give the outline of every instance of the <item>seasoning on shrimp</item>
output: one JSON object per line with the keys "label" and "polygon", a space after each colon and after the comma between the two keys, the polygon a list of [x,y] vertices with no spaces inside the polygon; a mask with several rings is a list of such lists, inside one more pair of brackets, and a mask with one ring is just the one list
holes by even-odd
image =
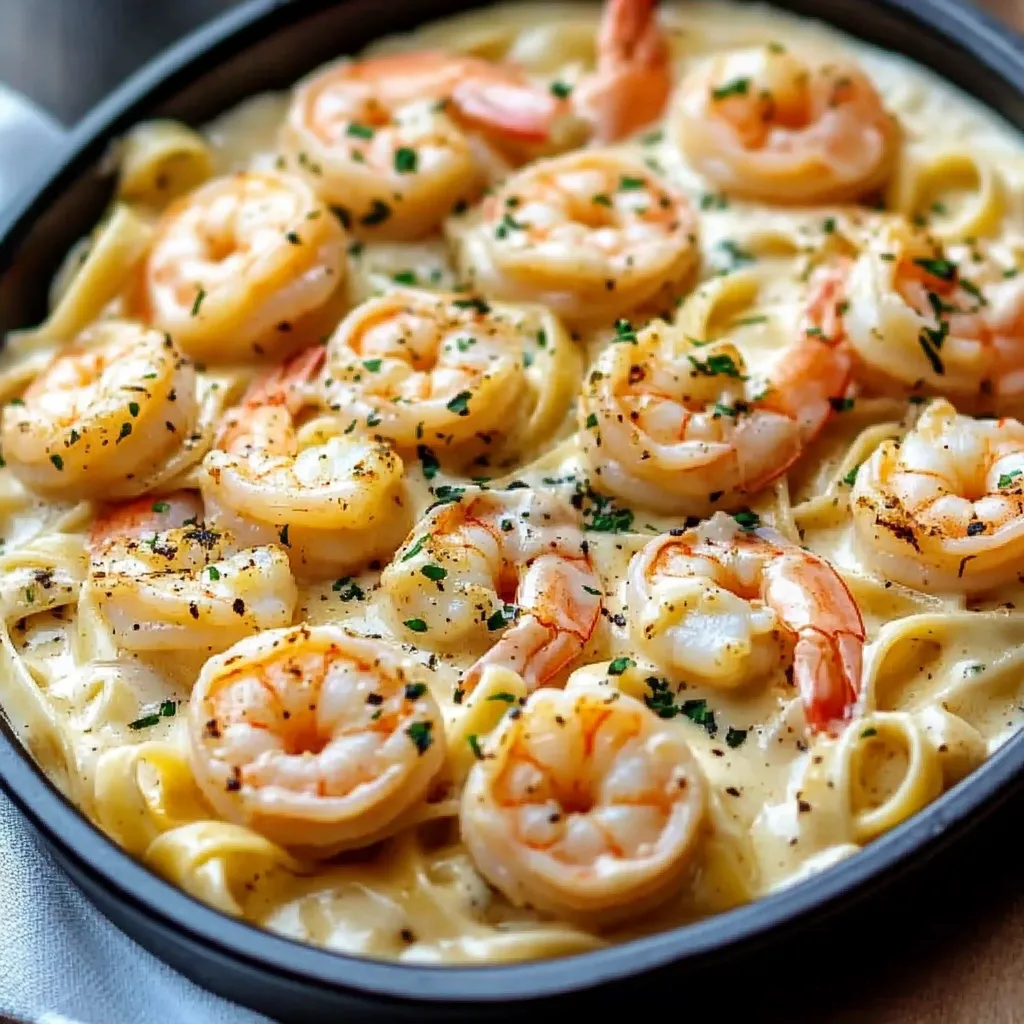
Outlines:
{"label": "seasoning on shrimp", "polygon": [[965,246],[942,247],[901,219],[885,219],[858,257],[824,265],[812,280],[808,306],[813,319],[834,337],[847,341],[857,361],[855,373],[867,385],[878,392],[929,396],[942,395],[967,412],[1015,412],[1024,398],[1024,279],[1006,278],[1003,264],[984,251],[974,260]]}
{"label": "seasoning on shrimp", "polygon": [[289,332],[276,328],[319,310],[344,281],[346,232],[308,185],[297,176],[268,172],[244,172],[213,180],[170,206],[159,223],[149,254],[142,265],[138,301],[138,315],[161,330],[169,332],[188,355],[209,364],[243,360],[293,347]]}
{"label": "seasoning on shrimp", "polygon": [[350,313],[329,339],[323,389],[327,405],[365,425],[373,435],[389,439],[406,450],[422,443],[449,445],[463,443],[491,431],[500,434],[507,430],[525,386],[522,330],[508,313],[497,312],[481,300],[458,295],[399,288],[364,303]]}
{"label": "seasoning on shrimp", "polygon": [[147,497],[109,509],[95,521],[89,538],[90,564],[88,587],[118,646],[132,651],[221,650],[245,636],[291,623],[299,595],[285,553],[277,546],[245,547],[228,534],[210,528],[202,522],[202,503],[193,492],[180,492],[157,502]]}
{"label": "seasoning on shrimp", "polygon": [[579,438],[593,488],[666,513],[704,514],[714,508],[730,508],[786,471],[827,423],[849,386],[851,361],[846,349],[826,338],[801,332],[765,376],[750,373],[739,350],[727,340],[698,345],[661,321],[655,321],[634,335],[633,344],[621,344],[621,336],[604,348],[587,377],[578,408]]}
{"label": "seasoning on shrimp", "polygon": [[513,903],[590,925],[616,923],[644,913],[679,890],[698,846],[707,810],[707,782],[680,729],[625,694],[615,693],[612,701],[607,687],[578,687],[565,690],[543,689],[531,694],[520,714],[508,714],[488,738],[470,772],[462,796],[460,823],[462,837],[482,874]]}
{"label": "seasoning on shrimp", "polygon": [[[501,665],[517,671],[531,689],[552,681],[581,653],[596,627],[604,592],[590,559],[575,509],[559,500],[526,487],[504,491],[468,490],[455,501],[434,509],[418,524],[382,575],[382,587],[398,621],[433,647],[455,647],[483,640],[494,644],[464,673],[462,691],[472,690],[487,665]],[[445,570],[439,581],[423,570],[435,567]]]}
{"label": "seasoning on shrimp", "polygon": [[369,845],[386,835],[423,797],[445,759],[445,734],[441,714],[428,686],[427,670],[382,641],[358,637],[335,625],[302,625],[270,630],[246,639],[206,663],[192,693],[189,706],[190,757],[196,781],[219,816],[251,828],[283,846],[329,851]]}
{"label": "seasoning on shrimp", "polygon": [[688,160],[718,188],[730,193],[773,202],[810,203],[857,199],[884,184],[893,168],[899,136],[897,121],[887,112],[873,83],[858,66],[843,56],[769,46],[728,52],[699,66],[681,83],[672,122],[677,140]]}
{"label": "seasoning on shrimp", "polygon": [[675,297],[695,269],[697,258],[697,218],[686,197],[640,162],[617,152],[600,150],[574,153],[535,163],[511,177],[469,217],[451,221],[448,228],[458,248],[458,261],[463,274],[487,295],[512,301],[537,301],[545,304],[570,321],[612,320],[656,298]]}
{"label": "seasoning on shrimp", "polygon": [[316,345],[256,379],[237,409],[230,412],[212,449],[203,460],[201,484],[211,521],[251,544],[282,543],[296,569],[304,574],[354,572],[376,558],[390,556],[403,537],[408,525],[402,481],[403,462],[386,442],[338,433],[299,449],[295,419],[311,398],[310,388],[324,362],[324,347]]}
{"label": "seasoning on shrimp", "polygon": [[314,73],[297,87],[280,139],[295,168],[326,201],[344,208],[349,228],[376,238],[413,239],[431,232],[453,208],[476,200],[487,182],[487,164],[474,137],[481,138],[505,157],[518,161],[541,153],[562,150],[588,140],[613,142],[659,116],[672,87],[666,48],[652,0],[608,0],[596,42],[598,67],[571,89],[533,79],[514,65],[434,51],[407,52],[357,61],[344,60]]}
{"label": "seasoning on shrimp", "polygon": [[657,665],[710,685],[730,689],[782,672],[790,664],[809,727],[816,731],[831,729],[849,717],[860,692],[864,624],[857,604],[835,569],[826,560],[793,544],[768,527],[741,529],[734,518],[719,512],[698,528],[678,535],[665,534],[649,542],[630,562],[628,600],[630,626],[634,640]]}
{"label": "seasoning on shrimp", "polygon": [[959,414],[949,402],[939,398],[925,409],[914,427],[899,443],[884,440],[859,469],[850,498],[861,557],[886,577],[925,591],[976,594],[1021,577],[1024,553],[1024,424],[1015,419],[981,420]]}
{"label": "seasoning on shrimp", "polygon": [[198,415],[195,369],[166,335],[126,321],[108,321],[92,326],[54,357],[48,366],[33,380],[17,403],[8,403],[3,410],[0,432],[6,465],[31,489],[54,497],[107,499],[133,496],[146,490],[152,472],[178,450],[192,431]]}

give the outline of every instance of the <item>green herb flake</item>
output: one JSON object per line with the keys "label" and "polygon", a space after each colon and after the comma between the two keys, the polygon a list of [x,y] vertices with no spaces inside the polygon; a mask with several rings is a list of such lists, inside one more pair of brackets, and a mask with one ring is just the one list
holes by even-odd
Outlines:
{"label": "green herb flake", "polygon": [[427,687],[425,683],[419,682],[405,684],[404,695],[405,699],[413,701],[418,699],[424,695],[427,691]]}
{"label": "green herb flake", "polygon": [[211,581],[219,581],[221,578],[221,573],[216,567],[211,565],[207,567],[208,576]]}
{"label": "green herb flake", "polygon": [[598,425],[598,419],[595,413],[590,413],[585,422],[585,429],[595,429]]}
{"label": "green herb flake", "polygon": [[411,270],[403,270],[392,275],[392,279],[396,284],[408,286],[415,286],[417,283],[417,277],[415,272]]}
{"label": "green herb flake", "polygon": [[512,693],[505,691],[500,691],[490,695],[487,699],[488,701],[505,702],[503,703],[513,704],[517,702],[517,697]]}
{"label": "green herb flake", "polygon": [[159,514],[167,512],[170,508],[170,504],[165,501],[155,501],[152,506],[152,511]]}
{"label": "green herb flake", "polygon": [[428,627],[424,620],[417,618],[414,618],[403,621],[403,625],[412,632],[421,634],[427,632]]}
{"label": "green herb flake", "polygon": [[607,671],[610,676],[620,676],[629,669],[635,667],[636,663],[633,659],[624,656],[613,659],[609,664]]}
{"label": "green herb flake", "polygon": [[946,259],[936,259],[918,258],[913,260],[913,263],[923,269],[929,274],[941,280],[949,282],[953,280],[956,276],[957,268],[956,264]]}
{"label": "green herb flake", "polygon": [[418,159],[416,151],[408,147],[400,147],[395,151],[394,158],[394,163],[395,171],[400,174],[414,173],[417,169],[418,163]]}
{"label": "green herb flake", "polygon": [[744,96],[748,94],[750,83],[750,79],[745,77],[740,77],[732,80],[719,87],[713,89],[711,94],[714,101],[720,101],[728,98],[732,96]]}
{"label": "green herb flake", "polygon": [[998,489],[1003,489],[1011,486],[1016,479],[1022,475],[1022,470],[1016,469],[1000,475],[997,482]]}
{"label": "green herb flake", "polygon": [[448,410],[460,416],[465,416],[469,415],[468,402],[472,395],[470,391],[461,391],[445,405]]}
{"label": "green herb flake", "polygon": [[635,191],[644,189],[647,185],[646,179],[641,177],[629,176],[624,175],[620,177],[618,188],[621,191]]}
{"label": "green herb flake", "polygon": [[703,361],[691,356],[687,356],[689,362],[699,376],[723,376],[742,380],[746,379],[731,356],[727,354],[713,354]]}
{"label": "green herb flake", "polygon": [[868,738],[873,737],[877,735],[877,729],[873,727],[868,727],[863,730],[860,734],[860,738]]}
{"label": "green herb flake", "polygon": [[711,737],[715,736],[718,730],[714,711],[708,707],[706,698],[685,700],[680,706],[680,713],[695,724],[704,728]]}
{"label": "green herb flake", "polygon": [[422,567],[420,571],[423,576],[432,581],[438,582],[446,578],[447,574],[447,569],[437,565],[429,564]]}
{"label": "green herb flake", "polygon": [[379,199],[372,199],[370,210],[360,218],[360,222],[366,226],[374,226],[386,221],[391,214],[390,206],[386,203]]}
{"label": "green herb flake", "polygon": [[198,289],[190,314],[192,317],[196,317],[199,313],[202,303],[207,295],[206,291],[200,286]]}
{"label": "green herb flake", "polygon": [[400,561],[408,561],[415,557],[423,548],[427,539],[426,534],[417,539],[409,550],[405,554],[401,556]]}
{"label": "green herb flake", "polygon": [[58,454],[50,454],[50,461],[58,471],[62,471],[64,467],[63,458]]}
{"label": "green herb flake", "polygon": [[380,371],[382,364],[382,359],[380,358],[365,360],[362,363],[363,367],[369,372],[375,373]]}
{"label": "green herb flake", "polygon": [[121,425],[120,431],[117,440],[119,442],[130,435],[132,432],[132,428],[131,424],[126,422]]}
{"label": "green herb flake", "polygon": [[860,466],[860,463],[852,468],[849,472],[844,475],[842,482],[849,486],[853,486],[856,480]]}
{"label": "green herb flake", "polygon": [[474,756],[477,760],[481,760],[484,756],[478,736],[475,734],[470,734],[467,738],[467,742]]}
{"label": "green herb flake", "polygon": [[428,481],[433,480],[436,476],[440,469],[440,462],[430,448],[424,445],[417,445],[417,453],[424,478]]}
{"label": "green herb flake", "polygon": [[150,713],[133,721],[128,724],[129,729],[136,731],[151,727],[159,724],[161,717],[160,713]]}
{"label": "green herb flake", "polygon": [[743,744],[747,738],[748,730],[729,727],[726,733],[725,739],[727,746],[733,749],[737,748]]}
{"label": "green herb flake", "polygon": [[759,515],[749,510],[743,510],[733,514],[734,519],[741,529],[747,532],[751,532],[759,528],[761,524]]}
{"label": "green herb flake", "polygon": [[551,93],[558,99],[566,99],[572,94],[573,88],[570,84],[559,81],[553,81],[549,88]]}
{"label": "green herb flake", "polygon": [[433,722],[429,721],[419,721],[413,723],[404,730],[414,745],[418,754],[422,756],[432,744],[432,734]]}
{"label": "green herb flake", "polygon": [[138,403],[133,401],[134,402],[129,402],[128,406],[129,412],[132,417],[137,418],[140,411],[140,407]]}
{"label": "green herb flake", "polygon": [[356,122],[351,122],[346,129],[347,136],[368,140],[373,138],[375,133],[372,127]]}

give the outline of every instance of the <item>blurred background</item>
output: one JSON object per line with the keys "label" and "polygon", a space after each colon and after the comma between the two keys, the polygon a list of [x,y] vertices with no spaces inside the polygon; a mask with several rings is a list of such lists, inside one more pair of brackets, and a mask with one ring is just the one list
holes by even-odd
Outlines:
{"label": "blurred background", "polygon": [[[20,90],[67,124],[74,122],[124,77],[170,43],[218,13],[236,5],[234,0],[41,0],[0,0],[0,80]],[[1024,0],[981,0],[983,6],[1024,28]],[[446,8],[444,0],[437,0],[438,15]]]}

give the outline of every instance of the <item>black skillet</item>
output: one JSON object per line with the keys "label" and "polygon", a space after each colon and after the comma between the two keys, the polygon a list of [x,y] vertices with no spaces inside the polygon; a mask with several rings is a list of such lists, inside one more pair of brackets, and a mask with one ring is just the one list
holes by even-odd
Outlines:
{"label": "black skillet", "polygon": [[[826,873],[748,906],[697,924],[586,955],[510,966],[433,968],[406,966],[341,956],[283,939],[228,918],[163,882],[108,841],[50,786],[6,725],[0,720],[0,783],[65,870],[106,916],[157,956],[217,993],[284,1021],[474,1019],[532,1014],[586,1017],[596,1009],[660,1007],[658,1011],[691,1018],[700,1004],[728,1021],[750,993],[757,965],[778,962],[778,973],[758,982],[755,1006],[790,1005],[789,1019],[802,1019],[800,995],[815,987],[805,968],[823,957],[816,937],[840,909],[845,912],[843,927],[865,951],[884,947],[873,924],[898,927],[892,884],[926,863],[1019,792],[1024,774],[1024,735],[1018,735],[976,772],[914,818]],[[251,0],[196,32],[137,72],[69,133],[28,111],[16,147],[4,146],[3,159],[31,169],[32,182],[0,215],[0,333],[42,320],[49,280],[63,254],[100,217],[113,183],[96,168],[109,141],[138,121],[159,114],[198,124],[260,90],[285,87],[314,66],[337,55],[356,51],[375,38],[475,4],[426,0]],[[1024,42],[974,8],[953,0],[780,0],[779,7],[830,22],[844,31],[928,65],[1024,130]],[[835,965],[857,990],[856,959]],[[944,887],[950,879],[946,873],[927,884]],[[850,908],[866,904],[874,918]]]}

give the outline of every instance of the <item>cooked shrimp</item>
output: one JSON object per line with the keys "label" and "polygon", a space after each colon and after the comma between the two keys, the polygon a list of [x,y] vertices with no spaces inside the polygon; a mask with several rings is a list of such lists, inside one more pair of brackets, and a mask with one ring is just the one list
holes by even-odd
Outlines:
{"label": "cooked shrimp", "polygon": [[900,442],[884,441],[858,470],[851,498],[855,525],[864,559],[893,580],[925,590],[976,593],[1022,577],[1024,564],[1024,424],[1015,419],[979,420],[958,413],[948,401],[936,400],[924,411],[916,425]]}
{"label": "cooked shrimp", "polygon": [[207,363],[224,363],[282,351],[293,346],[291,331],[294,321],[321,308],[342,282],[346,266],[346,235],[337,219],[301,178],[286,174],[246,172],[216,179],[173,204],[160,220],[148,257],[143,263],[140,285],[140,311],[144,319],[169,334],[188,355]]}
{"label": "cooked shrimp", "polygon": [[740,352],[726,340],[700,346],[657,320],[638,333],[620,324],[620,336],[602,352],[587,379],[579,407],[580,443],[595,488],[669,514],[703,514],[715,507],[730,507],[786,471],[829,420],[834,400],[845,394],[850,380],[850,358],[844,347],[819,336],[803,333],[781,355],[766,379],[749,376]]}
{"label": "cooked shrimp", "polygon": [[44,494],[64,498],[125,498],[145,491],[150,472],[170,457],[191,434],[198,415],[195,370],[168,336],[130,322],[112,321],[93,326],[60,352],[27,389],[20,400],[5,405],[0,430],[6,463],[27,487]]}
{"label": "cooked shrimp", "polygon": [[816,202],[853,200],[882,185],[891,173],[899,139],[898,127],[869,78],[854,62],[833,54],[789,51],[774,43],[764,47],[735,51],[716,58],[692,72],[681,84],[674,121],[677,140],[690,162],[716,186],[728,192],[774,202]]}
{"label": "cooked shrimp", "polygon": [[697,219],[687,199],[634,158],[610,151],[579,152],[538,162],[511,177],[464,223],[457,220],[451,224],[462,275],[488,295],[513,301],[541,301],[569,320],[597,320],[617,316],[659,296],[673,296],[691,274],[697,261]]}
{"label": "cooked shrimp", "polygon": [[658,23],[656,0],[607,0],[597,37],[597,69],[583,79],[572,94],[572,107],[591,124],[593,142],[612,143],[633,133],[661,117],[672,89],[669,46]]}
{"label": "cooked shrimp", "polygon": [[525,386],[522,362],[523,343],[514,319],[491,310],[482,300],[409,289],[399,289],[361,304],[344,319],[328,343],[324,390],[328,407],[355,421],[356,427],[409,449],[421,443],[449,445],[461,443],[489,432],[502,433],[509,427],[511,413]]}
{"label": "cooked shrimp", "polygon": [[581,144],[588,138],[610,143],[659,117],[672,87],[667,47],[657,23],[654,0],[609,0],[597,39],[598,67],[566,95],[548,83],[533,80],[515,66],[433,51],[404,53],[358,61],[344,60],[317,72],[298,85],[282,131],[281,143],[293,166],[322,197],[342,208],[352,231],[380,238],[413,239],[434,230],[456,205],[476,199],[486,182],[485,166],[469,135],[479,135],[507,155],[520,159]]}
{"label": "cooked shrimp", "polygon": [[403,501],[403,462],[387,443],[339,434],[300,450],[294,420],[308,399],[306,390],[323,365],[324,347],[316,345],[258,379],[226,422],[213,450],[204,459],[201,485],[212,523],[222,526],[249,544],[281,543],[287,550],[295,568],[319,574],[356,571],[374,558],[391,555],[409,527]]}
{"label": "cooked shrimp", "polygon": [[298,599],[297,588],[284,553],[278,546],[241,548],[231,536],[211,529],[201,522],[202,504],[192,492],[184,492],[160,498],[146,497],[111,509],[97,520],[89,537],[90,567],[89,588],[118,645],[134,651],[166,651],[204,648],[215,653],[250,633],[290,624]]}
{"label": "cooked shrimp", "polygon": [[429,646],[462,647],[475,636],[491,638],[503,631],[498,640],[466,673],[460,687],[472,690],[487,664],[503,665],[519,673],[531,689],[549,683],[582,652],[596,625],[602,603],[602,584],[592,565],[575,509],[541,492],[524,488],[505,491],[470,491],[456,501],[433,509],[416,527],[382,575],[382,588],[404,630]]}
{"label": "cooked shrimp", "polygon": [[857,604],[835,569],[824,559],[790,542],[769,528],[742,531],[732,517],[719,513],[696,529],[677,535],[665,534],[649,542],[631,561],[628,579],[631,632],[635,641],[656,663],[713,686],[733,688],[786,669],[791,657],[792,673],[810,729],[817,731],[830,729],[850,716],[860,691],[864,624]]}
{"label": "cooked shrimp", "polygon": [[523,708],[507,714],[485,745],[468,778],[461,801],[461,834],[480,872],[514,904],[594,925],[613,923],[646,911],[679,890],[698,843],[707,808],[707,782],[678,725],[663,720],[632,697],[600,687],[583,687],[564,690],[544,689],[531,694]]}
{"label": "cooked shrimp", "polygon": [[1006,277],[1002,265],[985,255],[973,256],[965,247],[944,249],[902,220],[887,220],[858,258],[824,266],[813,280],[809,307],[825,333],[848,340],[857,359],[856,376],[879,391],[944,396],[968,411],[1003,412],[1016,410],[1024,398],[1024,277]]}
{"label": "cooked shrimp", "polygon": [[445,758],[445,734],[441,714],[426,681],[426,670],[381,641],[357,637],[334,625],[301,625],[251,636],[206,663],[192,693],[189,706],[190,753],[195,779],[214,809],[227,820],[250,827],[281,845],[334,849],[367,845],[382,837],[401,815],[422,800]]}

